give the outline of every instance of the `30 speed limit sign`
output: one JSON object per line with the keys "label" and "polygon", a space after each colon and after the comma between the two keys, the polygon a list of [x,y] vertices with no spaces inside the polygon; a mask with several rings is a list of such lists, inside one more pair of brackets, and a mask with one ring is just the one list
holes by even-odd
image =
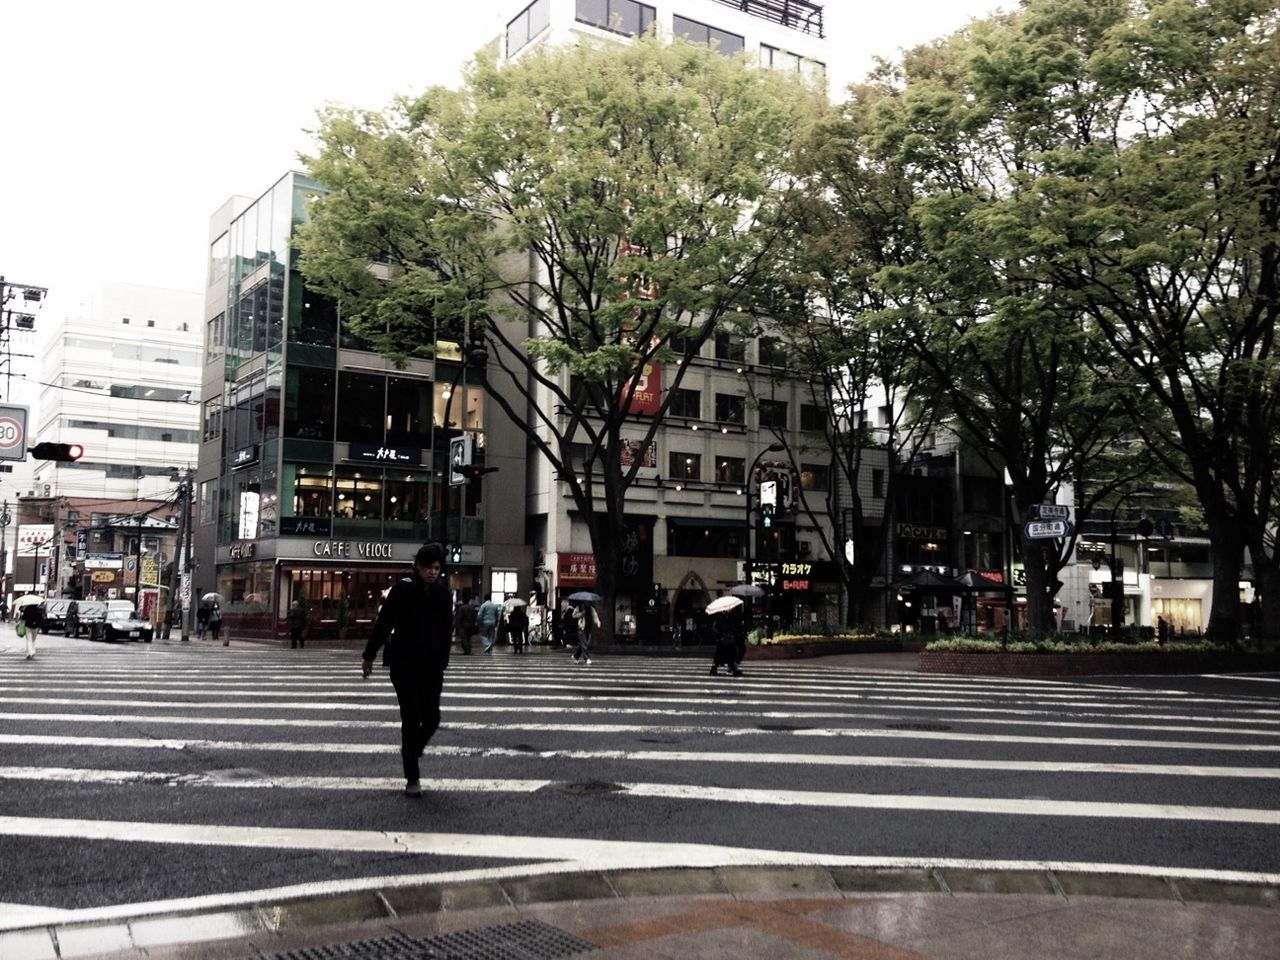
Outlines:
{"label": "30 speed limit sign", "polygon": [[25,460],[27,456],[27,427],[28,409],[24,406],[0,405],[0,460]]}

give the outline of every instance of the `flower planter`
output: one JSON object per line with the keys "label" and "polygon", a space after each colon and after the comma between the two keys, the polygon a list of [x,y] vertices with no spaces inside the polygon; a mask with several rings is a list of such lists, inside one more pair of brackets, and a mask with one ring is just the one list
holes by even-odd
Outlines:
{"label": "flower planter", "polygon": [[901,641],[890,639],[826,639],[816,638],[812,641],[804,640],[781,643],[765,643],[747,646],[746,660],[776,660],[810,658],[836,654],[863,653],[881,653],[902,652]]}
{"label": "flower planter", "polygon": [[1280,670],[1280,653],[1193,652],[1037,653],[926,651],[920,653],[920,672],[1037,677],[1149,673],[1163,674],[1213,672],[1267,672]]}

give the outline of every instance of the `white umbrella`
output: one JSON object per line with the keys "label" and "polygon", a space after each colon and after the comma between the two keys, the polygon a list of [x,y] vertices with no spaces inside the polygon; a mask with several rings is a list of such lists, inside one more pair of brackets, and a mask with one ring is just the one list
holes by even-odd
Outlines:
{"label": "white umbrella", "polygon": [[201,597],[201,603],[221,603],[222,601],[220,594],[213,592],[209,592]]}
{"label": "white umbrella", "polygon": [[520,606],[527,606],[527,601],[519,598],[511,598],[504,601],[503,607],[505,611],[509,612],[514,608]]}
{"label": "white umbrella", "polygon": [[705,612],[709,615],[713,615],[727,612],[735,609],[743,605],[743,600],[739,597],[729,595],[721,597],[714,600],[706,607]]}
{"label": "white umbrella", "polygon": [[29,605],[42,603],[43,598],[37,595],[29,594],[18,597],[14,600],[12,606],[15,610]]}

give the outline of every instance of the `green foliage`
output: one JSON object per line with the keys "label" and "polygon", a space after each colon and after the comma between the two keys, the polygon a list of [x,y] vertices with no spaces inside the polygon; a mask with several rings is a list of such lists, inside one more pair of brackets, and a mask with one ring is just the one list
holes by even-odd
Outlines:
{"label": "green foliage", "polygon": [[1221,648],[1207,641],[1193,642],[1170,642],[1162,645],[1154,641],[1126,642],[1106,641],[1091,644],[1088,640],[1016,639],[1003,646],[999,640],[965,636],[939,639],[928,643],[925,649],[929,651],[964,653],[1041,653],[1064,654],[1121,653],[1187,653],[1220,652]]}
{"label": "green foliage", "polygon": [[748,642],[763,645],[823,644],[822,643],[855,641],[860,642],[869,642],[878,641],[883,639],[874,633],[799,634],[776,634],[771,638],[767,637],[763,631],[755,630],[748,636]]}

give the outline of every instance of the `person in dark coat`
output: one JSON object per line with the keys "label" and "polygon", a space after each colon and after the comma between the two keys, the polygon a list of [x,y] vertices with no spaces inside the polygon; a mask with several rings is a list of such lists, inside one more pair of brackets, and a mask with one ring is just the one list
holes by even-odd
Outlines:
{"label": "person in dark coat", "polygon": [[443,547],[438,543],[428,543],[418,550],[414,563],[414,574],[393,585],[377,616],[372,633],[362,655],[362,674],[370,677],[377,652],[385,646],[384,660],[397,696],[401,719],[401,750],[407,797],[420,797],[419,759],[440,723],[440,701],[444,672],[448,665],[452,633],[452,604],[450,592],[440,580],[444,558]]}
{"label": "person in dark coat", "polygon": [[288,624],[290,632],[291,648],[304,648],[304,632],[306,628],[308,619],[307,610],[301,598],[295,600],[288,613]]}
{"label": "person in dark coat", "polygon": [[467,600],[462,600],[456,605],[453,622],[455,639],[464,655],[470,655],[472,647],[472,637],[477,634],[478,629],[476,617],[477,605]]}
{"label": "person in dark coat", "polygon": [[514,605],[507,615],[508,630],[514,653],[524,653],[527,644],[528,618],[524,605]]}
{"label": "person in dark coat", "polygon": [[710,674],[717,675],[720,666],[728,667],[733,676],[742,676],[741,671],[738,666],[738,632],[735,626],[736,617],[729,613],[723,613],[713,617],[712,621],[715,640],[715,652]]}

